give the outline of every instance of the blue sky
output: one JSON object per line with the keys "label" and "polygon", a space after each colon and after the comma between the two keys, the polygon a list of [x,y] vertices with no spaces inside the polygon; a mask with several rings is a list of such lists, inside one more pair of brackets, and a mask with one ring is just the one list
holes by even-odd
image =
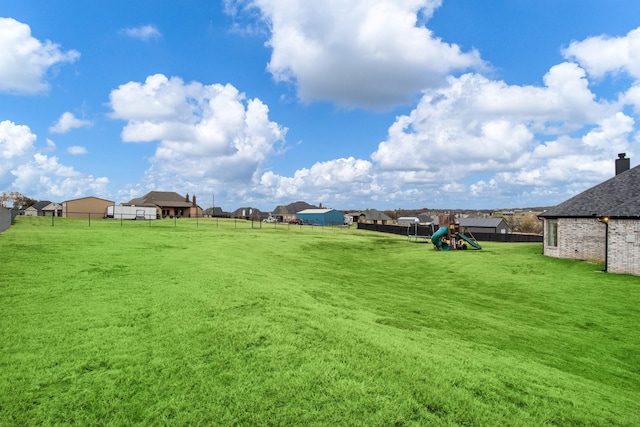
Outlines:
{"label": "blue sky", "polygon": [[204,209],[212,200],[227,211],[248,205],[265,211],[299,200],[340,209],[477,208],[485,209],[554,205],[612,176],[617,153],[625,152],[635,167],[640,155],[640,3],[636,0],[494,0],[490,2],[441,0],[247,0],[162,2],[113,0],[108,2],[0,0],[0,191],[17,191],[36,199],[58,201],[93,195],[122,203],[153,190],[195,194]]}

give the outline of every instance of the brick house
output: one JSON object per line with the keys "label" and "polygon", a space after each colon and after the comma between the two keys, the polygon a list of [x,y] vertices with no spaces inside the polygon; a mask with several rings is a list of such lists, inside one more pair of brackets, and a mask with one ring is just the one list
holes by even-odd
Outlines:
{"label": "brick house", "polygon": [[40,201],[29,207],[24,210],[24,216],[62,216],[62,205],[54,202],[46,201]]}
{"label": "brick house", "polygon": [[195,194],[190,201],[189,195],[183,196],[175,192],[152,191],[139,198],[135,198],[126,203],[122,203],[123,206],[155,207],[162,218],[169,217],[203,217],[203,210],[197,204]]}
{"label": "brick house", "polygon": [[357,213],[354,217],[354,222],[364,223],[371,224],[389,224],[393,221],[389,216],[375,209],[368,209],[364,211]]}
{"label": "brick house", "polygon": [[606,271],[625,274],[640,275],[640,166],[629,169],[630,162],[623,152],[616,161],[616,176],[585,191],[539,215],[544,223],[544,255],[559,258],[568,258],[604,262]]}

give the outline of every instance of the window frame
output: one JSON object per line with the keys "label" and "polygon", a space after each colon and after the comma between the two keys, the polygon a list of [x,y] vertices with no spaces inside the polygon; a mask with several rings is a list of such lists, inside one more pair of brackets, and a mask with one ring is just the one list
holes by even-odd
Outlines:
{"label": "window frame", "polygon": [[547,230],[545,242],[546,242],[547,246],[552,247],[558,247],[558,219],[547,219]]}

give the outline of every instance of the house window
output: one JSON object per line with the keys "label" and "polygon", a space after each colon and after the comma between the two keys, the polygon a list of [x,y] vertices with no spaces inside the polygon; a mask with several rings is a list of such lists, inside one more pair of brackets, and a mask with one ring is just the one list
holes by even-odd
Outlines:
{"label": "house window", "polygon": [[547,220],[547,245],[553,247],[557,246],[557,219],[549,219],[551,220]]}

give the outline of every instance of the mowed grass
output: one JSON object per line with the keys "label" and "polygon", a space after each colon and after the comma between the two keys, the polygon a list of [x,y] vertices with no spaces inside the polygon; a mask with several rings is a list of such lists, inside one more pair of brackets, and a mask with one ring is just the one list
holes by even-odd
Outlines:
{"label": "mowed grass", "polygon": [[100,425],[449,426],[640,425],[640,278],[599,272],[601,265],[543,257],[540,244],[507,244],[483,242],[483,251],[434,252],[431,245],[408,242],[405,237],[350,229],[259,224],[230,220],[161,220],[151,222],[55,219],[20,217],[12,228],[0,236],[0,425]]}

